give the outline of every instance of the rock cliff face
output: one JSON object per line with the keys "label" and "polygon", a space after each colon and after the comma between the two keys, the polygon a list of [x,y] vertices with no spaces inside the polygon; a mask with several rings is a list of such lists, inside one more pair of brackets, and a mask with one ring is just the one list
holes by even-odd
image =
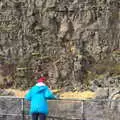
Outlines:
{"label": "rock cliff face", "polygon": [[[120,68],[120,30],[120,2],[117,0],[1,0],[0,3],[0,61],[1,67],[0,71],[1,75],[0,80],[2,84],[6,83],[6,86],[10,86],[14,84],[14,86],[25,87],[32,85],[39,76],[44,73],[47,74],[49,84],[54,84],[50,86],[56,88],[60,87],[69,86],[69,89],[78,88],[82,88],[84,83],[87,83],[89,77],[89,73],[95,71],[90,69],[100,62],[107,61],[111,66],[111,63],[117,64]],[[116,73],[119,74],[120,70]],[[107,71],[106,69],[104,73]]]}

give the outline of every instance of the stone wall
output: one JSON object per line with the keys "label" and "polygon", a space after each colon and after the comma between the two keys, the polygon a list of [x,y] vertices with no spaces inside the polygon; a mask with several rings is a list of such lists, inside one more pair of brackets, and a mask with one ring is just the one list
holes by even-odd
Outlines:
{"label": "stone wall", "polygon": [[[106,100],[99,99],[97,100],[53,100],[49,101],[49,111],[48,120],[119,120],[120,108],[120,101],[112,101],[115,102],[118,104],[113,104],[117,106],[110,106],[110,101]],[[27,120],[31,119],[31,116],[28,116],[29,112],[29,105],[27,101],[24,101],[22,99],[6,97],[0,97],[0,120]],[[24,115],[22,114],[23,112],[24,114]],[[24,102],[24,104],[22,103]],[[7,114],[9,115],[6,115]]]}

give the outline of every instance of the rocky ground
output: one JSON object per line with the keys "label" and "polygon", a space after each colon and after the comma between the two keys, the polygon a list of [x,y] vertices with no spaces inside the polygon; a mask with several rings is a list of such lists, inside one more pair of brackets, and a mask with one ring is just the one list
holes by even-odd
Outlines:
{"label": "rocky ground", "polygon": [[[66,99],[70,98],[71,99],[96,99],[94,98],[99,99],[119,99],[120,97],[120,76],[110,77],[105,76],[108,78],[100,78],[93,81],[92,81],[90,86],[89,87],[89,91],[82,91],[84,92],[75,90],[73,91],[66,91],[66,89],[60,89],[52,90],[54,94],[58,95],[60,97],[58,98]],[[25,95],[27,91],[23,91],[10,89],[7,89],[8,93],[11,92],[13,92],[15,96],[20,97],[24,97],[24,95]]]}

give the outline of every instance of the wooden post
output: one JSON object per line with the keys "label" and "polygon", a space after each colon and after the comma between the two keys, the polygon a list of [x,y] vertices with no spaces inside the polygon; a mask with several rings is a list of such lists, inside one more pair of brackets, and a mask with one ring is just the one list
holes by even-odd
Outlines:
{"label": "wooden post", "polygon": [[21,108],[22,114],[22,120],[24,120],[24,98],[22,98],[22,102],[21,100],[22,104]]}

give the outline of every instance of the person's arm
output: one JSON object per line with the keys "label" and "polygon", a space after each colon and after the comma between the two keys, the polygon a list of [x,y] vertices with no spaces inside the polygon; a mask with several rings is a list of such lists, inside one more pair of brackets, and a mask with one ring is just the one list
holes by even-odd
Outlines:
{"label": "person's arm", "polygon": [[32,92],[31,88],[26,94],[24,98],[29,101],[31,101],[31,90]]}
{"label": "person's arm", "polygon": [[57,98],[49,88],[47,90],[46,88],[45,94],[45,98],[48,99],[57,99]]}

